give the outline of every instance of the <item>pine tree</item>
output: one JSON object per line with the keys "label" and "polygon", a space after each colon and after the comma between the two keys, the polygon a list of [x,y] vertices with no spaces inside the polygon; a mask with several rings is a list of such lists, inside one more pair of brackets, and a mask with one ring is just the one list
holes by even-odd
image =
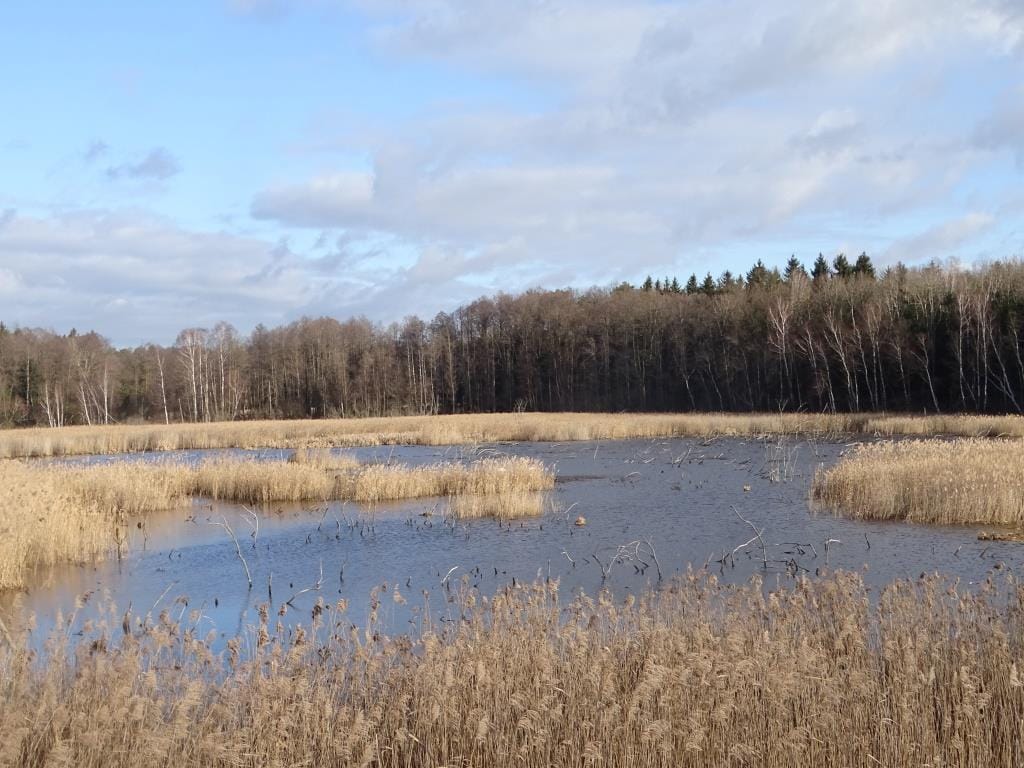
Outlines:
{"label": "pine tree", "polygon": [[726,291],[730,290],[736,286],[736,281],[730,270],[724,271],[719,279],[719,290]]}
{"label": "pine tree", "polygon": [[691,295],[697,293],[698,289],[698,284],[697,279],[695,274],[691,274],[687,281],[685,289],[686,294]]}
{"label": "pine tree", "polygon": [[642,290],[645,292],[651,292],[654,288],[652,277],[648,275],[642,285]]}
{"label": "pine tree", "polygon": [[[705,277],[700,288],[701,292],[709,296],[714,296],[717,292],[715,281],[710,272],[708,272]],[[729,277],[731,281],[731,273]]]}
{"label": "pine tree", "polygon": [[796,275],[801,274],[807,278],[807,274],[806,270],[798,259],[793,254],[788,261],[784,273],[784,278],[787,283],[792,281]]}
{"label": "pine tree", "polygon": [[840,253],[833,259],[833,269],[836,277],[843,278],[850,277],[853,273],[853,269],[844,253]]}
{"label": "pine tree", "polygon": [[746,282],[748,287],[762,286],[768,284],[770,280],[770,274],[760,258],[747,274]]}
{"label": "pine tree", "polygon": [[654,289],[658,294],[662,293],[662,285],[660,279],[655,281],[654,285]]}
{"label": "pine tree", "polygon": [[682,289],[678,280],[675,276],[673,278],[669,289],[671,293],[676,294],[682,293]]}
{"label": "pine tree", "polygon": [[815,282],[820,282],[828,279],[830,275],[829,264],[823,255],[820,252],[813,266],[811,275]]}
{"label": "pine tree", "polygon": [[875,276],[875,270],[870,258],[865,252],[863,252],[857,259],[853,268],[855,274],[873,279]]}

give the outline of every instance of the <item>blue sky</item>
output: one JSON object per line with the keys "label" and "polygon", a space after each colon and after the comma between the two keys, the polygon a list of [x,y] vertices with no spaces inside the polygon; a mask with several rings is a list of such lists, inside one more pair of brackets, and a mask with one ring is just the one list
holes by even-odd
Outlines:
{"label": "blue sky", "polygon": [[653,275],[740,271],[753,262],[868,250],[880,264],[954,259],[966,264],[1021,256],[1024,245],[1024,6],[1017,0],[872,0],[864,3],[736,0],[218,0],[172,3],[40,2],[4,6],[0,18],[0,320],[23,326],[96,328],[118,344],[171,341],[181,328],[227,320],[243,331],[309,314],[364,315],[385,323],[415,313],[427,317],[484,293],[528,288],[601,285]]}

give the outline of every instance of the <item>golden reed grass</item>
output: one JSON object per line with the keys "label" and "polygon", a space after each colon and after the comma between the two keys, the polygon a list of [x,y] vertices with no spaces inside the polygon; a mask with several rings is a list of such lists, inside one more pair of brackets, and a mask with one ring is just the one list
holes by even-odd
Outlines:
{"label": "golden reed grass", "polygon": [[135,766],[481,766],[600,766],[822,768],[949,766],[987,768],[1024,765],[1024,591],[1008,576],[986,584],[974,595],[939,577],[895,582],[874,598],[854,573],[807,581],[766,596],[759,583],[725,587],[706,574],[692,574],[659,591],[617,603],[607,594],[563,600],[555,583],[509,589],[487,600],[463,585],[451,609],[461,620],[425,627],[414,636],[386,637],[376,619],[384,601],[406,601],[394,584],[374,590],[368,623],[362,631],[349,624],[345,603],[317,603],[304,626],[285,627],[262,605],[258,626],[220,652],[196,631],[199,611],[181,625],[167,615],[138,617],[111,607],[74,648],[59,631],[42,662],[20,647],[0,649],[0,765],[72,765],[84,768]]}
{"label": "golden reed grass", "polygon": [[861,445],[832,468],[817,472],[813,487],[814,497],[850,516],[863,519],[892,519],[945,524],[983,524],[1024,525],[1024,440],[959,439],[952,441],[925,441],[885,442]]}
{"label": "golden reed grass", "polygon": [[39,457],[193,449],[278,447],[285,448],[374,446],[392,444],[453,445],[510,441],[572,441],[638,438],[733,436],[784,434],[813,436],[847,434],[894,435],[1024,436],[1024,417],[954,416],[909,417],[874,414],[655,414],[521,413],[327,420],[228,422],[194,424],[41,428],[0,431],[0,458]]}
{"label": "golden reed grass", "polygon": [[24,586],[31,568],[49,566],[64,562],[81,563],[89,562],[109,551],[113,542],[111,520],[95,505],[86,503],[74,490],[61,483],[58,474],[27,466],[19,462],[0,461],[0,590]]}
{"label": "golden reed grass", "polygon": [[455,516],[496,515],[506,517],[540,513],[543,507],[537,493],[553,488],[554,476],[539,460],[520,457],[487,458],[464,464],[449,462],[420,466],[360,464],[353,459],[320,453],[293,461],[257,461],[249,459],[212,459],[194,466],[167,462],[125,462],[80,466],[33,466],[14,461],[0,461],[0,590],[24,586],[33,568],[62,562],[85,563],[101,557],[123,541],[121,528],[128,517],[174,508],[192,497],[256,504],[349,500],[372,504],[391,500],[449,496]]}

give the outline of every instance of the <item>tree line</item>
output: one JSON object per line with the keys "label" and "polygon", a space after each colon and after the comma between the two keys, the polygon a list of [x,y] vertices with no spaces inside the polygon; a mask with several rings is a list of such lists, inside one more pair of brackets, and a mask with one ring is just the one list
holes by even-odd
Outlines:
{"label": "tree line", "polygon": [[795,257],[780,271],[758,262],[744,275],[666,278],[591,290],[537,290],[480,299],[428,321],[413,317],[383,327],[364,319],[305,318],[277,328],[258,327],[245,337],[228,324],[182,330],[174,345],[116,349],[98,334],[0,327],[0,423],[10,426],[357,416],[531,410],[644,411],[726,410],[799,411],[1024,412],[1024,264],[1014,260],[971,269],[938,266],[890,268],[879,276],[866,253],[852,262],[841,254],[830,261],[819,255],[809,271]]}

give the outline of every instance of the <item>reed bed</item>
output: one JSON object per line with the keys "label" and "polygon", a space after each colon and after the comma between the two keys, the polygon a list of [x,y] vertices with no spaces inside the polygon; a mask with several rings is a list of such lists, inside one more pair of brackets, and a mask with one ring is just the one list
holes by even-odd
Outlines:
{"label": "reed bed", "polygon": [[813,497],[854,518],[953,524],[988,524],[1021,526],[1024,522],[1024,440],[959,439],[952,441],[929,441],[885,442],[862,445],[832,468],[817,473],[813,487]]}
{"label": "reed bed", "polygon": [[535,493],[553,488],[554,476],[539,460],[517,457],[487,458],[464,464],[447,462],[415,467],[400,465],[361,465],[350,458],[321,455],[296,461],[257,461],[250,459],[214,459],[193,465],[165,462],[123,462],[82,466],[31,466],[20,462],[0,461],[0,590],[25,586],[34,568],[61,563],[83,563],[98,559],[126,543],[123,527],[128,519],[183,505],[191,496],[259,505],[281,502],[318,502],[348,500],[369,503],[436,496],[450,497],[453,509],[476,510],[479,515],[520,516],[535,508],[539,514],[543,506],[530,500]]}
{"label": "reed bed", "polygon": [[312,462],[257,461],[250,459],[212,459],[196,465],[162,463],[125,463],[56,469],[65,485],[86,499],[97,504],[111,515],[135,515],[171,508],[190,496],[252,504],[344,500],[374,504],[393,500],[470,495],[502,495],[549,490],[554,485],[554,476],[540,460],[522,457],[483,458],[469,463],[442,462],[419,466],[396,464],[363,464],[335,461],[328,467]]}
{"label": "reed bed", "polygon": [[65,563],[87,563],[109,551],[114,540],[111,520],[98,505],[82,498],[72,489],[62,483],[58,474],[52,474],[14,462],[0,462],[0,591],[24,586],[32,568]]}
{"label": "reed bed", "polygon": [[639,438],[789,435],[820,436],[847,434],[895,435],[1024,436],[1024,417],[954,416],[915,417],[874,414],[736,414],[714,413],[672,414],[519,413],[293,421],[265,421],[133,426],[77,426],[54,429],[39,428],[0,431],[0,458],[42,457],[194,449],[281,447],[286,448],[349,447],[397,444],[456,445],[510,441],[544,441],[555,442]]}
{"label": "reed bed", "polygon": [[503,492],[491,495],[470,494],[454,496],[449,500],[448,514],[455,519],[473,519],[491,517],[503,520],[537,517],[542,515],[546,510],[549,499],[548,495],[541,492]]}
{"label": "reed bed", "polygon": [[360,462],[354,456],[337,453],[328,448],[296,448],[288,458],[288,463],[309,465],[328,470],[351,470],[360,467]]}
{"label": "reed bed", "polygon": [[548,490],[554,486],[554,477],[539,460],[521,457],[480,459],[469,464],[444,463],[414,467],[395,465],[369,465],[358,472],[338,476],[337,498],[373,503],[391,500],[426,497],[499,496]]}
{"label": "reed bed", "polygon": [[406,601],[394,585],[376,590],[368,625],[351,630],[344,603],[317,603],[304,626],[284,626],[268,605],[260,608],[260,624],[219,653],[195,631],[198,613],[179,625],[167,615],[138,617],[112,607],[73,648],[60,631],[42,661],[18,645],[0,650],[0,764],[14,766],[265,766],[269,765],[398,766],[736,766],[842,768],[871,765],[981,768],[1024,765],[1024,596],[1016,583],[1004,576],[971,595],[940,577],[893,583],[875,600],[854,573],[801,582],[766,596],[759,583],[729,588],[702,572],[620,604],[607,594],[564,600],[556,582],[509,589],[488,599],[462,585],[453,591],[452,610],[460,620],[434,626],[421,614],[422,629],[412,636],[387,637],[375,620],[382,601]]}

